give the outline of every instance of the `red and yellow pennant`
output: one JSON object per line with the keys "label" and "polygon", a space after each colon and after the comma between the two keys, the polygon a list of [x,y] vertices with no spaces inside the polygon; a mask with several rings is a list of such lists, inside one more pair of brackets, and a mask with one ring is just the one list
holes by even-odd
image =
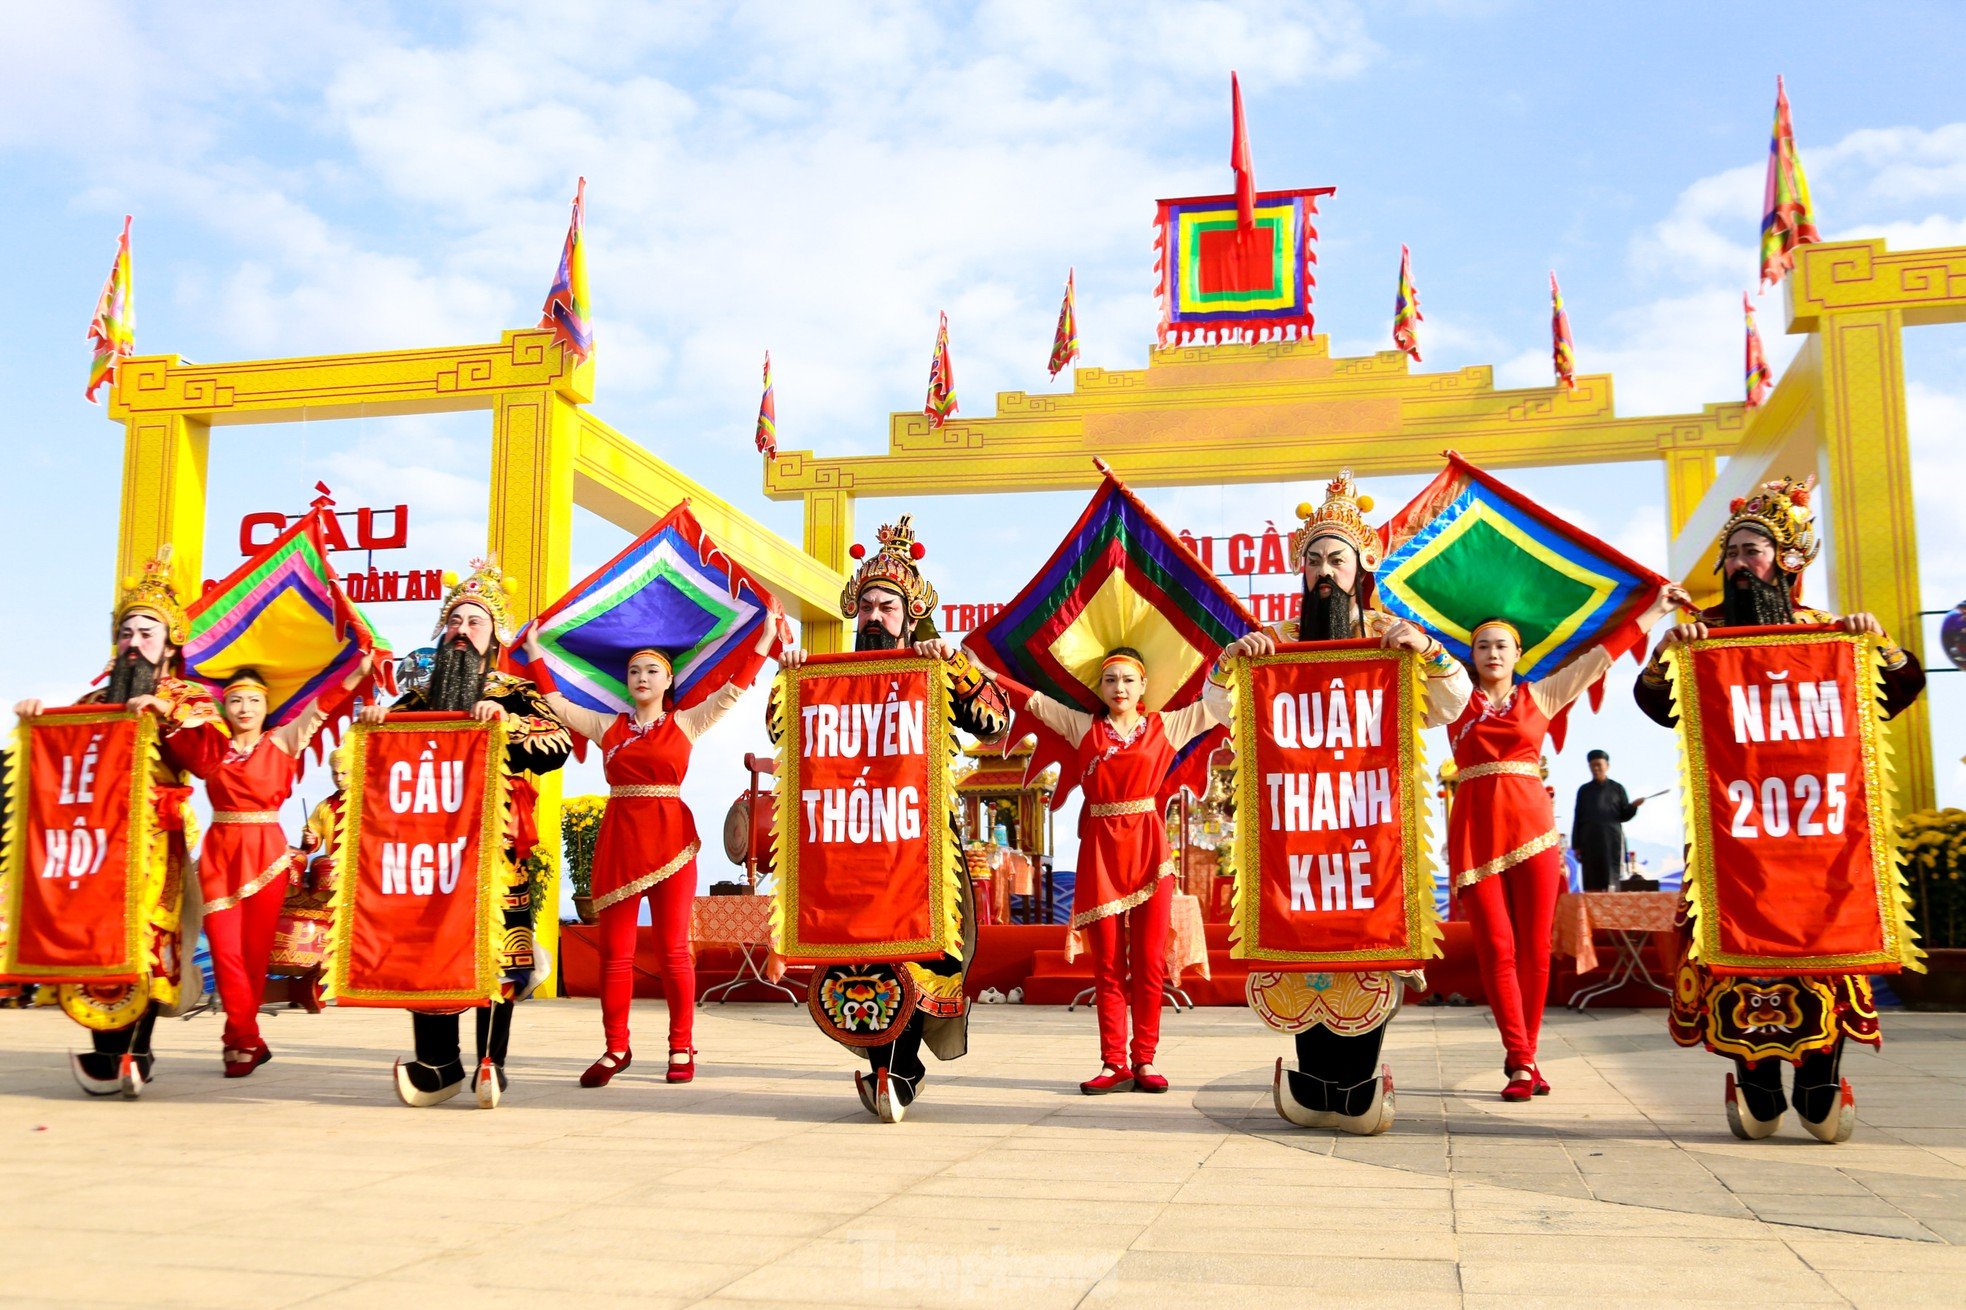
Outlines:
{"label": "red and yellow pennant", "polygon": [[0,883],[0,982],[130,984],[147,976],[145,889],[161,879],[170,837],[157,825],[153,769],[159,736],[158,718],[113,707],[62,707],[23,719],[16,731],[8,766],[8,818]]}
{"label": "red and yellow pennant", "polygon": [[1743,301],[1745,320],[1745,356],[1744,365],[1745,403],[1748,408],[1759,407],[1772,385],[1770,372],[1756,324],[1752,302],[1747,292],[1743,292]]}
{"label": "red and yellow pennant", "polygon": [[923,412],[928,417],[931,428],[940,428],[958,413],[958,402],[952,370],[947,316],[945,312],[940,314],[938,333],[932,357],[928,387]]}
{"label": "red and yellow pennant", "polygon": [[1764,192],[1764,215],[1761,233],[1761,280],[1764,287],[1777,283],[1793,265],[1793,253],[1799,246],[1821,241],[1814,219],[1808,183],[1795,143],[1790,108],[1782,78],[1778,75],[1777,97]]}
{"label": "red and yellow pennant", "polygon": [[931,960],[960,951],[961,858],[950,821],[954,799],[950,768],[956,755],[947,664],[928,657],[867,652],[811,656],[803,666],[781,672],[775,700],[779,749],[776,849],[780,854],[773,918],[777,953],[789,961],[862,963]]}
{"label": "red and yellow pennant", "polygon": [[1233,956],[1288,970],[1339,972],[1412,968],[1440,953],[1428,818],[1430,798],[1421,736],[1424,692],[1419,657],[1366,640],[1282,645],[1275,654],[1236,662],[1236,721],[1231,725],[1237,772],[1236,884],[1231,936]]}
{"label": "red and yellow pennant", "polygon": [[1824,626],[1727,629],[1722,635],[1669,648],[1678,717],[1688,842],[1687,887],[1694,925],[1692,956],[1722,975],[1885,973],[1922,968],[1896,851],[1887,743],[1877,702],[1881,665],[1877,641]]}
{"label": "red and yellow pennant", "polygon": [[1576,390],[1575,369],[1575,346],[1568,317],[1556,275],[1551,270],[1550,281],[1552,313],[1553,358],[1556,383],[1572,392]]}
{"label": "red and yellow pennant", "polygon": [[1080,347],[1076,324],[1074,279],[1076,270],[1068,270],[1068,277],[1054,335],[1054,341],[1048,365],[1050,377],[1054,377],[1080,355]]}
{"label": "red and yellow pennant", "polygon": [[502,896],[509,875],[504,845],[506,745],[503,722],[481,723],[453,712],[393,714],[384,725],[358,725],[348,734],[349,783],[345,796],[345,829],[338,852],[336,913],[330,947],[330,978],[337,1005],[447,1009],[491,1003],[501,992],[498,959]]}
{"label": "red and yellow pennant", "polygon": [[87,331],[93,354],[85,398],[95,404],[97,389],[112,380],[120,361],[133,353],[135,323],[132,256],[130,242],[131,216],[126,215],[115,258]]}
{"label": "red and yellow pennant", "polygon": [[1407,246],[1402,245],[1399,275],[1392,332],[1393,340],[1397,349],[1409,355],[1414,362],[1422,362],[1417,339],[1417,324],[1424,320],[1420,310],[1417,290],[1412,283],[1410,268],[1410,253]]}

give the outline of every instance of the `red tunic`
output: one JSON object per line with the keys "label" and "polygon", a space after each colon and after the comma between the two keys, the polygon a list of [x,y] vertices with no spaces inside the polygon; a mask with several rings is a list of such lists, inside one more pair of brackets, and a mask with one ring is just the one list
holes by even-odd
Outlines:
{"label": "red tunic", "polygon": [[652,728],[636,731],[628,714],[618,714],[600,740],[610,797],[596,841],[591,885],[595,910],[638,896],[683,869],[699,852],[698,834],[691,811],[680,797],[680,788],[688,769],[693,743],[676,714],[667,715]]}
{"label": "red tunic", "polygon": [[1449,816],[1448,849],[1451,874],[1457,887],[1464,887],[1522,862],[1559,844],[1552,801],[1540,776],[1539,759],[1550,720],[1529,685],[1518,685],[1500,709],[1478,688],[1449,732],[1458,774]]}
{"label": "red tunic", "polygon": [[1177,754],[1157,712],[1145,715],[1132,740],[1123,742],[1104,715],[1095,719],[1078,744],[1077,769],[1084,794],[1079,823],[1080,848],[1071,926],[1076,928],[1141,904],[1152,896],[1160,877],[1172,875],[1163,819],[1155,796]]}
{"label": "red tunic", "polygon": [[283,750],[271,736],[263,736],[242,757],[216,729],[201,729],[216,741],[203,751],[196,770],[203,775],[213,820],[200,852],[199,873],[206,915],[233,907],[275,880],[287,868],[291,853],[278,812],[291,793],[300,768],[297,758]]}

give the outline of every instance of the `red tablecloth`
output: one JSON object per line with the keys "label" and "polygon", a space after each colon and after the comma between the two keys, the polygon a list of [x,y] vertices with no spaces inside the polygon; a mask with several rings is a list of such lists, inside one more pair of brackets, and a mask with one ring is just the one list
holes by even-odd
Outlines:
{"label": "red tablecloth", "polygon": [[731,895],[727,896],[698,896],[693,899],[691,934],[692,946],[704,943],[750,948],[763,947],[768,952],[764,972],[769,981],[776,982],[784,975],[786,963],[771,947],[773,941],[770,924],[772,897],[757,895]]}
{"label": "red tablecloth", "polygon": [[1592,938],[1597,931],[1661,932],[1673,929],[1680,896],[1673,892],[1596,892],[1565,894],[1559,897],[1554,920],[1554,952],[1574,957],[1576,972],[1580,977],[1597,969],[1599,962]]}

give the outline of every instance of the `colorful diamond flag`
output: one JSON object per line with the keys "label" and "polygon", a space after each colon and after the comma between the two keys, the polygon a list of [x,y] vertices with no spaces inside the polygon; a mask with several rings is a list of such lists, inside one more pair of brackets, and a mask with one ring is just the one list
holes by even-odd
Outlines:
{"label": "colorful diamond flag", "polygon": [[[559,691],[578,705],[606,714],[630,711],[633,702],[624,680],[629,657],[639,649],[655,648],[670,656],[674,672],[673,697],[676,708],[688,708],[719,689],[752,654],[761,623],[783,624],[780,603],[708,537],[684,501],[616,556],[543,611],[527,628],[536,632]],[[522,632],[511,653],[511,664],[522,675],[529,676]]]}
{"label": "colorful diamond flag", "polygon": [[[1388,549],[1377,578],[1377,593],[1388,610],[1433,632],[1456,658],[1469,660],[1472,630],[1484,620],[1500,616],[1519,629],[1523,650],[1515,674],[1529,682],[1547,677],[1596,645],[1607,644],[1613,657],[1642,647],[1643,635],[1635,622],[1668,580],[1545,510],[1449,450],[1446,469],[1380,531]],[[1602,680],[1591,692],[1593,709],[1602,701]],[[1553,724],[1552,736],[1561,748],[1561,728]]]}
{"label": "colorful diamond flag", "polygon": [[[187,676],[216,690],[240,670],[255,669],[267,685],[267,728],[280,726],[296,718],[313,698],[323,694],[331,717],[358,694],[369,695],[378,681],[388,693],[395,693],[389,647],[364,613],[347,597],[329,560],[324,541],[323,508],[317,507],[221,581],[211,586],[187,611],[189,635],[181,653]],[[340,683],[370,651],[377,656],[369,685],[344,694]]]}
{"label": "colorful diamond flag", "polygon": [[1239,226],[1237,200],[1233,194],[1158,201],[1155,253],[1161,316],[1157,339],[1161,346],[1188,344],[1214,335],[1223,341],[1239,337],[1284,339],[1312,334],[1317,201],[1335,191],[1335,187],[1256,193],[1251,227]]}
{"label": "colorful diamond flag", "polygon": [[[1124,645],[1140,650],[1149,673],[1145,711],[1185,705],[1199,695],[1208,671],[1221,649],[1258,626],[1236,598],[1196,556],[1101,463],[1104,481],[1085,511],[1033,580],[991,622],[969,634],[963,644],[985,665],[1073,707],[1095,713],[1104,709],[1095,691],[1103,658],[1110,649]],[[1042,730],[1028,770],[1033,774],[1070,759],[1071,749]],[[1170,782],[1188,782],[1183,765],[1204,772],[1215,733],[1190,743]],[[1077,781],[1066,767],[1052,802],[1055,809]]]}

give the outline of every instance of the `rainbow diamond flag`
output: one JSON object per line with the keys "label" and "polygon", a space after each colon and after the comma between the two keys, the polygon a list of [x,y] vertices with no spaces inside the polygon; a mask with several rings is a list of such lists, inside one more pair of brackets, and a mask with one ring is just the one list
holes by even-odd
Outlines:
{"label": "rainbow diamond flag", "polygon": [[113,377],[119,360],[134,353],[134,315],[133,269],[130,242],[131,216],[126,216],[116,255],[87,332],[87,338],[93,345],[93,355],[85,398],[95,404],[97,390]]}
{"label": "rainbow diamond flag", "polygon": [[951,363],[947,317],[945,312],[940,315],[939,328],[932,360],[928,388],[923,412],[929,419],[931,428],[940,428],[959,411]]}
{"label": "rainbow diamond flag", "polygon": [[[780,603],[708,537],[684,501],[613,558],[540,613],[526,630],[536,632],[559,691],[577,704],[607,715],[631,710],[633,702],[624,679],[629,658],[637,649],[656,648],[671,657],[674,677],[672,695],[677,709],[696,704],[723,686],[744,663],[757,658],[753,649],[761,624],[783,625]],[[523,676],[530,676],[522,631],[509,654],[511,665]]]}
{"label": "rainbow diamond flag", "polygon": [[[365,614],[345,595],[324,545],[323,509],[317,507],[202,595],[187,611],[189,635],[181,653],[187,676],[216,690],[241,669],[256,669],[268,686],[268,728],[294,720],[317,694],[332,717],[356,695],[372,695],[376,684],[393,695],[393,670],[388,645]],[[377,657],[368,684],[344,694],[339,684],[370,651]]]}
{"label": "rainbow diamond flag", "polygon": [[589,361],[595,351],[584,252],[584,176],[578,182],[568,231],[555,279],[544,304],[538,328],[552,328],[554,340],[579,362]]}
{"label": "rainbow diamond flag", "polygon": [[[1094,713],[1104,709],[1095,691],[1104,655],[1122,644],[1140,650],[1149,671],[1145,711],[1184,705],[1199,696],[1210,667],[1222,648],[1258,626],[1232,593],[1101,461],[1104,481],[1084,512],[1032,581],[989,623],[969,634],[963,644],[985,665],[1069,705]],[[1211,732],[1189,745],[1166,787],[1191,782],[1183,768],[1203,770],[1219,735]],[[1041,729],[1029,768],[1032,775],[1071,757],[1070,748]],[[1076,783],[1067,767],[1052,802],[1056,808]]]}
{"label": "rainbow diamond flag", "polygon": [[1076,326],[1074,280],[1075,270],[1068,270],[1068,278],[1054,336],[1054,342],[1049,362],[1049,373],[1053,378],[1081,354]]}
{"label": "rainbow diamond flag", "polygon": [[1157,337],[1160,346],[1241,339],[1283,339],[1309,336],[1313,333],[1318,199],[1336,193],[1333,187],[1255,193],[1252,227],[1239,223],[1237,196],[1229,195],[1160,200],[1156,220],[1155,265],[1161,316]]}
{"label": "rainbow diamond flag", "polygon": [[[1515,672],[1522,681],[1545,678],[1600,643],[1614,656],[1643,647],[1636,621],[1668,580],[1535,504],[1531,500],[1448,450],[1444,471],[1380,530],[1387,550],[1377,577],[1377,594],[1388,610],[1431,631],[1457,659],[1469,660],[1472,629],[1487,618],[1502,617],[1519,629],[1523,650]],[[1602,682],[1591,691],[1593,708],[1602,700]],[[1552,735],[1561,747],[1560,726],[1553,725]]]}
{"label": "rainbow diamond flag", "polygon": [[1761,231],[1761,280],[1764,287],[1778,282],[1793,265],[1793,251],[1800,245],[1821,241],[1815,222],[1807,179],[1795,146],[1790,108],[1782,78],[1778,75],[1778,90],[1764,193],[1764,215]]}
{"label": "rainbow diamond flag", "polygon": [[1419,306],[1418,294],[1410,275],[1410,252],[1403,243],[1392,333],[1396,348],[1408,354],[1414,362],[1422,362],[1417,342],[1417,323],[1424,321]]}
{"label": "rainbow diamond flag", "polygon": [[765,353],[763,373],[763,389],[755,435],[756,448],[769,459],[775,456],[777,450],[775,410],[775,398],[769,352]]}
{"label": "rainbow diamond flag", "polygon": [[1766,361],[1760,336],[1756,325],[1752,303],[1748,293],[1743,292],[1743,300],[1746,328],[1744,373],[1745,377],[1746,407],[1751,408],[1759,407],[1772,385],[1770,371]]}

